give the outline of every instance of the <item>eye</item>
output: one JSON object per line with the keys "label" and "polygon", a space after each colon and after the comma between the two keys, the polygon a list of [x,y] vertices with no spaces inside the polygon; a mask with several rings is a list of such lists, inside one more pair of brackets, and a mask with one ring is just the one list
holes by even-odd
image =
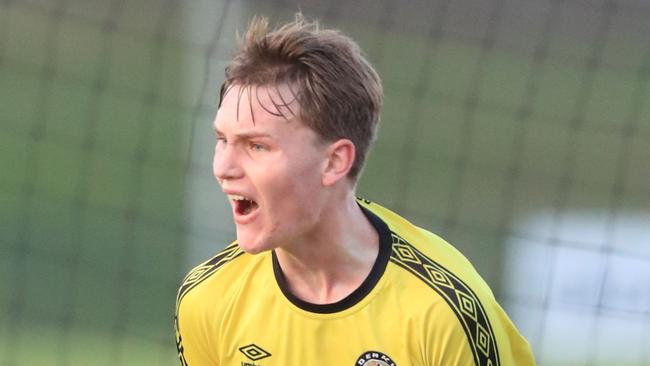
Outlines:
{"label": "eye", "polygon": [[259,152],[266,151],[267,149],[265,145],[258,143],[251,142],[250,145],[250,149],[255,152]]}

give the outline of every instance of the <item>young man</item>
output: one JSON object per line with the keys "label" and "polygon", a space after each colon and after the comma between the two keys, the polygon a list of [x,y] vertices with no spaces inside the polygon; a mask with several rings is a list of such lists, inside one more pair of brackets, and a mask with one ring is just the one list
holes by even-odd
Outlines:
{"label": "young man", "polygon": [[188,274],[178,293],[176,322],[178,350],[182,365],[253,365],[260,366],[335,365],[339,366],[530,365],[535,364],[528,343],[518,332],[473,267],[458,251],[438,237],[374,203],[356,198],[353,192],[367,152],[375,134],[383,94],[378,76],[353,41],[333,30],[322,30],[298,16],[295,21],[269,32],[264,19],[254,19],[239,50],[227,69],[214,126],[217,140],[213,166],[214,175],[231,202],[238,240]]}

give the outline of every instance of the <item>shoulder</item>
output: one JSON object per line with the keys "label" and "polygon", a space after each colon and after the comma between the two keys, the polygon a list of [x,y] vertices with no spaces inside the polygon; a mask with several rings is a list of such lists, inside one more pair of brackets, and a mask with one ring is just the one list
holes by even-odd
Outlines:
{"label": "shoulder", "polygon": [[231,309],[239,291],[250,284],[258,266],[267,256],[263,254],[252,255],[245,252],[234,242],[211,258],[192,269],[185,277],[177,292],[176,308],[177,328],[184,333],[186,346],[191,338],[204,333],[206,329],[214,329]]}
{"label": "shoulder", "polygon": [[[470,351],[476,365],[501,364],[509,357],[504,350],[509,350],[514,346],[528,347],[526,342],[514,327],[495,299],[490,288],[466,257],[450,244],[438,236],[413,224],[395,213],[375,203],[364,200],[359,203],[376,215],[388,225],[392,239],[392,251],[390,259],[393,269],[392,279],[397,282],[402,296],[411,299],[408,306],[410,314],[422,328],[422,336],[438,340],[425,347],[428,351],[441,357],[447,353],[442,348],[451,346],[458,350],[461,344]],[[465,357],[459,353],[458,357]]]}
{"label": "shoulder", "polygon": [[472,287],[489,289],[474,267],[461,252],[452,245],[437,235],[413,224],[394,212],[376,203],[364,199],[359,202],[386,223],[390,231],[392,244],[391,262],[400,266],[408,272],[416,271],[420,280],[430,285],[441,285],[450,284],[454,280],[465,282]]}
{"label": "shoulder", "polygon": [[218,329],[228,305],[228,299],[232,297],[233,289],[239,287],[239,275],[253,261],[257,260],[254,256],[247,254],[241,250],[235,242],[225,248],[211,258],[192,269],[184,279],[178,291],[176,305],[175,323],[176,331],[176,340],[179,356],[186,364],[216,364],[218,344],[218,338],[214,332]]}
{"label": "shoulder", "polygon": [[238,246],[236,242],[233,242],[215,255],[192,269],[184,278],[179,288],[177,296],[177,307],[189,297],[205,302],[210,302],[210,298],[217,297],[222,297],[227,290],[237,279],[245,267],[249,266],[251,262],[256,260],[255,256],[246,253]]}

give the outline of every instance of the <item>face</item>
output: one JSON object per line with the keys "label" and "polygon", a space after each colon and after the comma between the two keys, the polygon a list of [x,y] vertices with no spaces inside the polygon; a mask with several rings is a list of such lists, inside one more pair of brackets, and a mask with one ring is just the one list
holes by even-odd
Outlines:
{"label": "face", "polygon": [[[242,94],[239,86],[234,86],[224,97],[214,122],[217,138],[213,163],[213,172],[230,202],[236,227],[238,244],[246,252],[255,253],[288,245],[307,236],[318,223],[318,202],[323,196],[322,174],[326,161],[326,147],[314,132],[295,118],[288,119],[268,112],[278,111],[272,102],[280,100],[291,101],[292,97],[288,89],[257,87],[244,88]],[[294,103],[290,108],[296,113],[297,107]],[[276,93],[285,94],[281,99]],[[285,108],[285,115],[292,116]]]}

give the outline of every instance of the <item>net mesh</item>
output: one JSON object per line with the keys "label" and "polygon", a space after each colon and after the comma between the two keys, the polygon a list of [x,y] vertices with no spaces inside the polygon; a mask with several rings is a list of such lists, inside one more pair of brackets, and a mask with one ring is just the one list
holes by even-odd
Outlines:
{"label": "net mesh", "polygon": [[289,20],[297,9],[357,39],[383,79],[386,96],[380,133],[358,188],[358,194],[386,206],[446,238],[470,258],[530,342],[540,365],[650,365],[650,242],[650,91],[650,3],[644,0],[444,1],[322,1],[130,0],[0,0],[0,102],[2,108],[0,150],[0,365],[53,365],[176,364],[172,324],[175,291],[185,271],[233,239],[234,233],[227,205],[211,175],[212,120],[223,70],[234,46],[236,30],[242,31],[252,14],[266,14],[272,21]]}

